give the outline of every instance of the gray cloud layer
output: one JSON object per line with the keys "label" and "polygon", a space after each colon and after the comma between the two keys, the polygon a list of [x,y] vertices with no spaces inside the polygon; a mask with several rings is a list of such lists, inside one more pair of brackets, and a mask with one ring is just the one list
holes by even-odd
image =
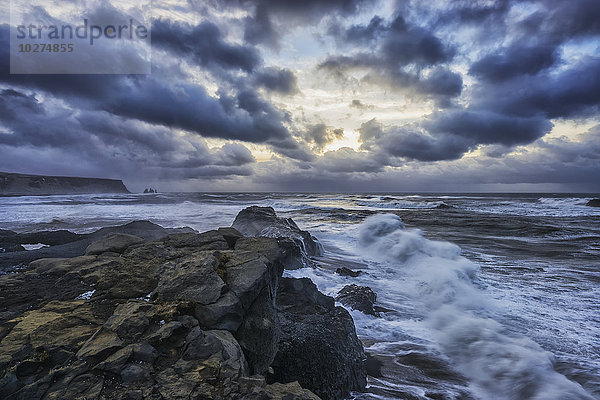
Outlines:
{"label": "gray cloud layer", "polygon": [[[356,0],[310,0],[305,2],[272,0],[189,1],[189,12],[196,12],[204,18],[197,25],[162,17],[152,23],[153,71],[152,75],[9,75],[8,25],[0,25],[0,169],[18,169],[28,157],[39,162],[39,174],[48,169],[63,171],[58,159],[70,160],[74,174],[125,176],[134,179],[238,179],[284,189],[298,185],[302,190],[344,188],[344,180],[365,189],[377,187],[379,191],[396,178],[413,188],[400,171],[423,183],[434,180],[433,171],[446,171],[455,181],[489,183],[556,182],[598,188],[591,174],[598,174],[598,127],[575,140],[544,138],[558,121],[597,121],[600,110],[600,62],[598,40],[600,33],[600,8],[595,0],[539,0],[522,4],[516,0],[488,2],[438,2],[398,1],[391,16],[375,12],[378,1]],[[365,118],[356,125],[362,151],[345,148],[324,153],[328,145],[344,137],[344,132],[322,117],[309,121],[292,115],[292,108],[273,100],[305,96],[295,69],[266,62],[266,54],[281,52],[286,33],[319,26],[320,40],[330,46],[318,51],[313,72],[323,71],[338,76],[360,76],[360,82],[373,90],[405,95],[409,102],[428,104],[431,111],[418,120],[403,125],[383,123],[367,113],[377,113],[378,103],[355,92],[348,106]],[[254,145],[266,146],[277,155],[270,162],[258,163],[248,148]],[[484,156],[478,161],[468,160],[462,156],[480,148]],[[206,88],[193,71],[200,71],[213,85]],[[109,18],[114,9],[100,5],[97,12]],[[204,138],[225,140],[211,149]],[[519,146],[529,146],[530,153],[512,153]],[[524,17],[514,18],[516,6]],[[232,32],[242,36],[232,41]]]}

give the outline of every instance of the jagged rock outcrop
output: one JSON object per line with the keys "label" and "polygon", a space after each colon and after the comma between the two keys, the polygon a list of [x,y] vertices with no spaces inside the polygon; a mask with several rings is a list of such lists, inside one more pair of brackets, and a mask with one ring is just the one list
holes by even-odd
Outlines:
{"label": "jagged rock outcrop", "polygon": [[598,199],[593,199],[589,200],[586,204],[586,206],[595,207],[600,207],[600,198],[596,198]]}
{"label": "jagged rock outcrop", "polygon": [[314,284],[307,278],[298,279],[283,278],[280,283],[277,295],[277,304],[280,311],[281,337],[278,351],[272,366],[274,372],[270,379],[274,381],[285,382],[297,381],[304,387],[309,388],[322,399],[341,399],[347,397],[351,391],[361,391],[366,387],[365,356],[362,345],[356,335],[354,324],[351,316],[344,308],[335,306],[334,299],[319,292]]}
{"label": "jagged rock outcrop", "polygon": [[344,287],[339,291],[336,297],[336,300],[354,310],[358,310],[367,315],[379,316],[379,313],[374,308],[374,303],[376,302],[377,296],[370,287],[351,284]]}
{"label": "jagged rock outcrop", "polygon": [[[333,299],[318,292],[309,280],[283,279],[284,262],[291,256],[276,238],[246,237],[231,227],[200,233],[175,233],[155,239],[159,234],[144,223],[137,223],[120,232],[116,229],[106,229],[87,248],[87,254],[69,258],[44,258],[31,262],[24,272],[0,276],[0,398],[5,399],[262,399],[318,399],[313,390],[328,399],[343,398],[349,391],[364,388],[364,353],[355,333],[351,317],[343,308],[333,306]],[[280,362],[291,356],[296,357],[294,365],[285,366]],[[275,372],[266,383],[264,376],[273,367]],[[298,365],[306,371],[298,375]]]}
{"label": "jagged rock outcrop", "polygon": [[[134,221],[121,226],[104,227],[90,234],[78,234],[64,230],[52,231],[45,231],[26,233],[18,233],[4,230],[0,230],[0,250],[0,263],[0,273],[3,268],[27,264],[32,261],[40,258],[73,257],[84,255],[88,247],[92,243],[116,234],[135,236],[145,240],[154,240],[162,238],[170,234],[195,232],[189,228],[165,228],[148,221]],[[20,245],[27,244],[36,244],[40,243],[51,247],[45,247],[34,250],[27,251]]]}
{"label": "jagged rock outcrop", "polygon": [[340,267],[336,269],[335,273],[341,275],[339,276],[344,276],[357,277],[363,272],[359,270],[357,271],[352,270],[346,267]]}
{"label": "jagged rock outcrop", "polygon": [[66,177],[62,176],[46,176],[0,172],[0,196],[41,195],[76,194],[105,193],[130,193],[121,180],[98,178]]}
{"label": "jagged rock outcrop", "polygon": [[19,241],[17,233],[9,230],[0,229],[0,253],[20,251],[25,251],[25,248],[22,247]]}
{"label": "jagged rock outcrop", "polygon": [[[273,208],[267,207],[251,206],[239,212],[231,226],[246,236],[261,236],[277,238],[280,244],[286,251],[286,265],[288,269],[299,268],[311,264],[308,257],[322,255],[323,251],[322,245],[307,231],[301,230],[291,218],[281,218],[277,216]],[[295,262],[300,259],[300,263]]]}

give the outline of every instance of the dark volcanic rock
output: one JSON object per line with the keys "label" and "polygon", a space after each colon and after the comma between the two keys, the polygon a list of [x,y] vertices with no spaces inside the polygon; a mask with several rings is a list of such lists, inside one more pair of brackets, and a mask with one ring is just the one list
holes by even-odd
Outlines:
{"label": "dark volcanic rock", "polygon": [[[0,398],[13,399],[62,398],[139,398],[143,399],[166,398],[279,398],[318,399],[315,395],[296,384],[266,385],[264,379],[249,379],[251,373],[265,372],[275,356],[279,335],[279,324],[274,302],[277,284],[283,270],[277,240],[272,238],[245,238],[240,250],[232,249],[220,231],[211,231],[201,234],[174,234],[155,242],[143,243],[135,236],[131,246],[117,246],[121,254],[115,253],[114,243],[90,255],[71,258],[36,260],[25,273],[0,276]],[[212,310],[212,318],[205,318],[205,310]],[[237,323],[224,323],[229,318]]]}
{"label": "dark volcanic rock", "polygon": [[[31,261],[43,258],[70,257],[75,257],[83,255],[90,244],[115,234],[133,235],[145,240],[156,240],[175,233],[194,232],[189,228],[167,229],[148,221],[134,221],[124,225],[102,228],[90,234],[77,234],[66,231],[46,231],[23,234],[17,234],[16,243],[42,243],[52,246],[29,251],[25,251],[20,245],[10,252],[0,252],[0,269],[20,265],[28,265]],[[4,238],[0,230],[0,248],[7,248],[2,245]],[[11,236],[7,233],[7,238]]]}
{"label": "dark volcanic rock", "polygon": [[43,231],[28,233],[23,233],[18,235],[19,242],[23,244],[31,244],[42,243],[51,246],[60,245],[84,239],[88,235],[81,235],[65,230],[58,230],[56,231]]}
{"label": "dark volcanic rock", "polygon": [[588,201],[586,204],[587,206],[594,207],[600,207],[600,198],[596,198],[598,199],[593,199]]}
{"label": "dark volcanic rock", "polygon": [[350,391],[360,391],[366,387],[365,356],[362,345],[356,335],[352,318],[346,310],[341,307],[335,307],[333,298],[321,294],[309,279],[282,278],[277,296],[277,304],[280,309],[281,337],[277,354],[272,365],[274,373],[270,379],[279,382],[292,382],[297,380],[302,386],[308,388],[324,399],[341,399],[347,397]]}
{"label": "dark volcanic rock", "polygon": [[340,276],[344,276],[357,277],[363,272],[361,271],[355,271],[345,267],[341,267],[336,269],[335,273],[339,274]]}
{"label": "dark volcanic rock", "polygon": [[383,362],[374,356],[367,352],[366,353],[366,359],[365,366],[367,374],[370,376],[378,378],[383,377],[382,369],[383,365]]}
{"label": "dark volcanic rock", "polygon": [[12,231],[0,229],[0,253],[20,251],[26,251],[20,244],[17,233]]}
{"label": "dark volcanic rock", "polygon": [[131,246],[145,242],[142,238],[132,235],[120,233],[116,233],[94,242],[87,247],[85,251],[85,255],[96,255],[108,252],[121,253]]}
{"label": "dark volcanic rock", "polygon": [[336,300],[345,305],[355,310],[357,310],[369,315],[378,316],[378,314],[374,309],[374,305],[377,296],[369,287],[352,284],[346,286],[339,291]]}
{"label": "dark volcanic rock", "polygon": [[246,236],[262,236],[278,238],[286,238],[299,246],[303,254],[310,256],[317,256],[322,255],[323,250],[321,244],[307,231],[300,230],[293,220],[289,218],[278,218],[272,207],[265,207],[251,206],[239,212],[231,226]]}
{"label": "dark volcanic rock", "polygon": [[[0,398],[17,400],[46,398],[65,399],[319,399],[310,389],[329,399],[339,399],[365,387],[364,352],[355,332],[351,315],[341,307],[335,307],[333,298],[323,295],[309,279],[282,279],[284,263],[291,255],[281,238],[245,237],[230,227],[200,234],[181,232],[155,238],[168,231],[149,223],[138,222],[126,225],[123,234],[114,228],[105,228],[80,241],[54,246],[58,248],[80,242],[88,243],[88,254],[70,258],[46,258],[33,261],[24,272],[0,276]],[[262,374],[274,371],[268,385]],[[12,232],[1,232],[8,240],[14,240]]]}

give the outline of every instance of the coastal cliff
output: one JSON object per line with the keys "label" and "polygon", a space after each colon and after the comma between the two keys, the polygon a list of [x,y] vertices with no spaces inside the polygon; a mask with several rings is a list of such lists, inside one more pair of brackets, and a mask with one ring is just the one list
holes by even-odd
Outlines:
{"label": "coastal cliff", "polygon": [[101,193],[130,193],[121,180],[98,178],[66,177],[60,176],[45,176],[0,172],[0,196],[42,195],[78,194]]}
{"label": "coastal cliff", "polygon": [[[239,214],[235,225],[246,226],[252,223],[263,228],[268,220],[283,234],[294,235],[294,241],[268,230],[271,236],[245,236],[232,226],[198,234],[187,229],[168,230],[146,221],[139,221],[118,227],[104,228],[86,237],[41,233],[33,239],[53,243],[48,249],[80,243],[72,258],[43,258],[29,262],[23,271],[0,276],[0,398],[17,400],[49,398],[74,399],[242,399],[336,400],[348,397],[350,392],[363,390],[366,384],[365,353],[356,333],[352,317],[344,308],[335,306],[334,299],[321,293],[309,279],[282,278],[285,267],[302,265],[309,240],[317,248],[317,240],[288,220],[277,218],[273,209],[252,207]],[[21,241],[19,234],[4,230],[4,237]]]}

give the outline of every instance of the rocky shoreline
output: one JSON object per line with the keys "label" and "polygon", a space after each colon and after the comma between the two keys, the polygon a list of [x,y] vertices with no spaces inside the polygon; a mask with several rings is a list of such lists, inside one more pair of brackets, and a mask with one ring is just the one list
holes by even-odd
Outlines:
{"label": "rocky shoreline", "polygon": [[[0,275],[0,399],[343,399],[352,391],[362,391],[366,386],[365,353],[356,334],[352,317],[344,308],[334,306],[334,299],[321,293],[309,279],[282,278],[284,269],[304,266],[323,250],[317,240],[290,220],[277,217],[271,208],[250,207],[239,213],[232,227],[200,233],[184,230],[172,231],[147,222],[137,222],[80,237],[63,234],[62,242],[55,233],[52,246],[40,250],[4,252],[4,262],[15,261],[18,253],[30,253],[23,259],[24,271]],[[19,243],[19,237],[5,230],[0,237],[4,243]],[[55,258],[62,253],[70,257]]]}

